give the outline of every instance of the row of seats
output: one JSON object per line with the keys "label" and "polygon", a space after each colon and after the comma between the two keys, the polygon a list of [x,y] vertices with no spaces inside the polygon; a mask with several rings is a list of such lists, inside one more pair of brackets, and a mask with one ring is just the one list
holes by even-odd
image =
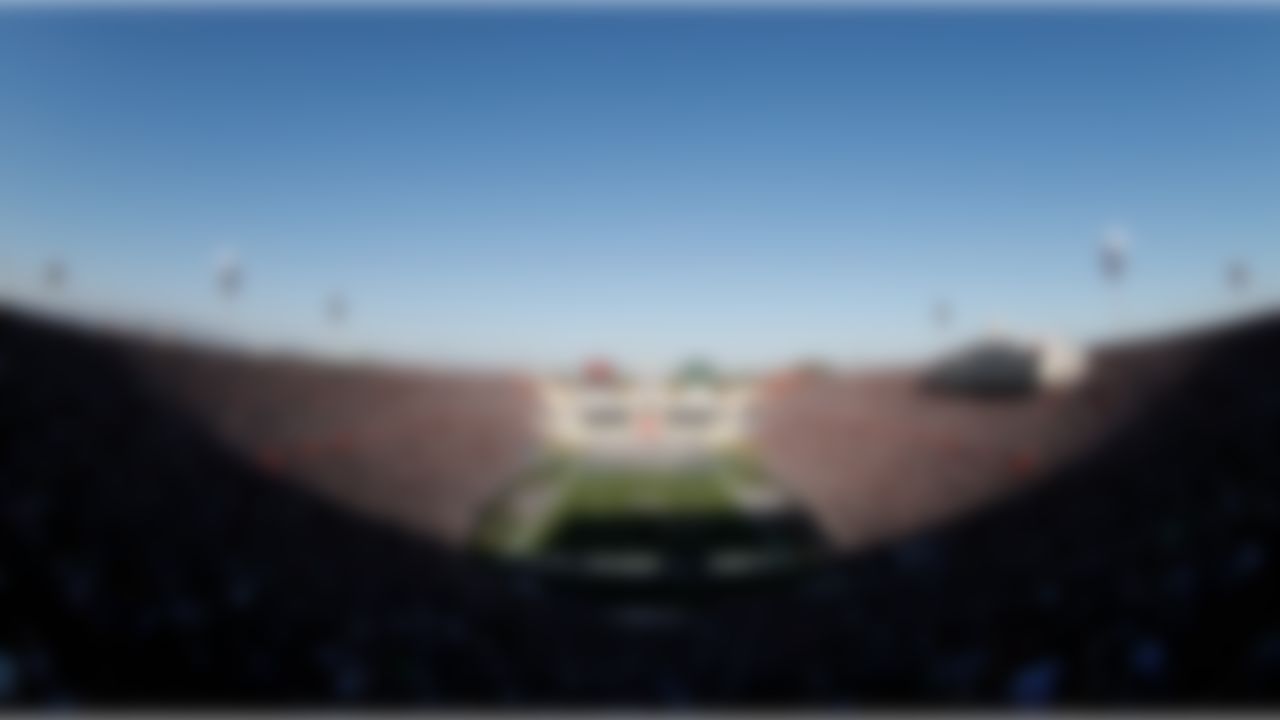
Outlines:
{"label": "row of seats", "polygon": [[578,596],[523,568],[497,564],[351,511],[341,499],[272,478],[187,406],[172,401],[119,345],[5,314],[0,317],[0,658],[0,698],[11,704],[47,707],[207,707],[424,704],[443,706],[879,707],[889,704],[1001,704],[1268,703],[1280,695],[1280,445],[1280,323],[1266,323],[1216,339],[1195,371],[1093,450],[1034,486],[955,520],[851,553],[807,571],[694,608],[619,607]]}

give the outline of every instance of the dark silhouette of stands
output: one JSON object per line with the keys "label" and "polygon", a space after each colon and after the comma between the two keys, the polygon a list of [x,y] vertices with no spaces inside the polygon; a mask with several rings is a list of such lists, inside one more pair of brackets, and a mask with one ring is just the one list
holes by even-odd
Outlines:
{"label": "dark silhouette of stands", "polygon": [[[721,513],[683,513],[667,515],[636,513],[613,516],[584,516],[567,520],[549,539],[546,553],[557,561],[547,569],[552,586],[568,589],[594,601],[625,610],[629,605],[686,612],[740,593],[784,583],[816,562],[825,549],[821,537],[805,514],[796,511],[758,516]],[[611,553],[638,553],[653,558],[652,572],[636,574],[601,573],[589,566],[593,559]],[[717,558],[734,552],[755,563],[748,572],[726,572],[716,565]]]}
{"label": "dark silhouette of stands", "polygon": [[1092,453],[1058,470],[1048,481],[945,525],[814,568],[778,585],[735,592],[657,624],[618,619],[594,602],[515,566],[497,565],[383,524],[273,476],[156,392],[114,342],[7,314],[0,316],[0,665],[0,696],[11,703],[41,706],[427,704],[446,705],[877,706],[900,703],[1131,705],[1135,704],[1276,702],[1280,689],[1280,324],[1271,318],[1202,339],[1203,359],[1193,372]]}

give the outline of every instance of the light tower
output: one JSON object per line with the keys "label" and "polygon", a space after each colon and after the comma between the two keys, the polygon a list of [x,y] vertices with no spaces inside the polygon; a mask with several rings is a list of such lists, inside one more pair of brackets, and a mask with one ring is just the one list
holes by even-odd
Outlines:
{"label": "light tower", "polygon": [[935,302],[932,311],[932,318],[934,326],[940,334],[946,333],[951,327],[954,317],[954,309],[949,301],[940,299]]}
{"label": "light tower", "polygon": [[325,313],[330,323],[336,326],[341,326],[346,322],[348,314],[348,306],[345,298],[341,293],[335,292],[330,294],[326,301],[325,308]]}
{"label": "light tower", "polygon": [[1236,260],[1229,263],[1226,268],[1225,279],[1228,290],[1242,295],[1248,291],[1252,282],[1252,274],[1250,268],[1247,263],[1241,260]]}
{"label": "light tower", "polygon": [[1124,279],[1129,272],[1132,237],[1127,227],[1116,223],[1104,229],[1099,248],[1099,256],[1100,268],[1104,281],[1110,285],[1112,294],[1112,323],[1114,328],[1119,329],[1122,312],[1120,290]]}
{"label": "light tower", "polygon": [[215,280],[218,291],[227,302],[234,300],[240,293],[245,281],[245,272],[240,257],[234,249],[225,248],[220,251],[215,264]]}
{"label": "light tower", "polygon": [[58,258],[53,258],[46,263],[43,274],[44,284],[47,289],[53,292],[61,291],[69,282],[69,270],[65,262]]}

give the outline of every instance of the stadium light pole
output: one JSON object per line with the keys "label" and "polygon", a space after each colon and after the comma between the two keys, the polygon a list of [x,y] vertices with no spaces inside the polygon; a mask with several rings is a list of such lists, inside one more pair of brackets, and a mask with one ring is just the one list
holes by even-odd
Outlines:
{"label": "stadium light pole", "polygon": [[66,262],[60,258],[55,257],[47,261],[43,269],[43,285],[48,297],[47,304],[48,310],[60,316],[66,309],[66,304],[62,299],[66,289],[70,282],[70,272]]}
{"label": "stadium light pole", "polygon": [[1121,289],[1123,281],[1129,271],[1130,261],[1131,235],[1128,229],[1121,225],[1111,225],[1104,230],[1099,249],[1100,268],[1105,282],[1111,287],[1112,317],[1113,330],[1119,331],[1122,322],[1122,306]]}
{"label": "stadium light pole", "polygon": [[55,257],[47,262],[44,269],[44,285],[51,292],[59,292],[64,289],[69,282],[69,271],[65,262]]}
{"label": "stadium light pole", "polygon": [[1252,280],[1252,274],[1247,263],[1241,260],[1237,260],[1227,264],[1225,278],[1228,290],[1242,296],[1249,291]]}
{"label": "stadium light pole", "polygon": [[228,309],[228,329],[235,322],[232,318],[236,299],[241,294],[245,281],[245,273],[243,263],[236,249],[223,247],[219,252],[215,263],[214,276],[216,291]]}
{"label": "stadium light pole", "polygon": [[239,295],[244,283],[244,274],[243,265],[236,250],[224,249],[220,254],[216,264],[215,273],[215,281],[217,285],[218,291],[226,302],[230,303]]}
{"label": "stadium light pole", "polygon": [[948,332],[952,324],[954,313],[951,304],[945,300],[939,300],[935,302],[933,309],[933,323],[940,334],[944,334]]}
{"label": "stadium light pole", "polygon": [[325,314],[330,323],[335,327],[343,325],[346,321],[347,317],[347,304],[345,298],[342,294],[334,292],[327,298],[325,306]]}
{"label": "stadium light pole", "polygon": [[1238,258],[1226,263],[1224,275],[1225,288],[1228,294],[1228,306],[1227,313],[1240,312],[1248,305],[1248,297],[1253,279],[1251,269],[1247,262]]}
{"label": "stadium light pole", "polygon": [[[330,293],[324,304],[324,316],[335,332],[339,330],[348,322],[349,314],[349,308],[346,298],[342,293],[336,291]],[[348,338],[344,338],[335,342],[335,346],[340,353],[352,354],[354,350]]]}

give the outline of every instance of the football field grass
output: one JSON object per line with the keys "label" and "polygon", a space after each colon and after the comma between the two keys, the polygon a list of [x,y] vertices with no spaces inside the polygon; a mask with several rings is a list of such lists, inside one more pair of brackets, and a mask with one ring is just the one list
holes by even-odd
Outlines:
{"label": "football field grass", "polygon": [[510,556],[535,555],[559,527],[575,519],[648,516],[692,516],[731,515],[739,511],[739,492],[758,488],[765,480],[750,458],[740,453],[725,453],[691,467],[657,468],[596,465],[567,454],[550,455],[516,482],[492,504],[481,519],[475,537],[479,550]]}

